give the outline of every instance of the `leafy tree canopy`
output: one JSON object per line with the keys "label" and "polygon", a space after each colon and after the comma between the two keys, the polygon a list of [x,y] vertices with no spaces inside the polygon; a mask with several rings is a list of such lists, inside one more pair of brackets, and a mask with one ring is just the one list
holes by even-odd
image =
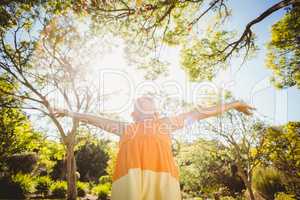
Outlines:
{"label": "leafy tree canopy", "polygon": [[268,52],[266,60],[266,64],[273,72],[273,76],[271,80],[277,88],[285,88],[293,86],[297,86],[297,88],[300,88],[300,30],[300,4],[290,9],[284,16],[280,21],[273,25],[271,30],[272,36],[270,41],[268,44]]}
{"label": "leafy tree canopy", "polygon": [[35,150],[37,146],[36,142],[40,139],[41,135],[33,130],[31,124],[26,115],[22,112],[20,108],[20,104],[19,100],[9,94],[14,92],[16,87],[15,83],[11,79],[5,75],[0,76],[0,141],[0,168],[6,166],[8,158],[16,154]]}
{"label": "leafy tree canopy", "polygon": [[266,159],[265,157],[266,164],[272,164],[276,168],[285,174],[286,182],[289,186],[289,190],[293,193],[300,197],[299,189],[300,181],[300,122],[290,122],[280,127],[271,127],[266,130],[265,147],[265,151]]}

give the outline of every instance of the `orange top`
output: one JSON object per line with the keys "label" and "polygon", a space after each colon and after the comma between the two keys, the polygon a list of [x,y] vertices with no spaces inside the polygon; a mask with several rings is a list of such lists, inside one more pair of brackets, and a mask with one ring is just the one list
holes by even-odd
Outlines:
{"label": "orange top", "polygon": [[[121,137],[119,144],[119,151],[117,157],[116,166],[115,171],[113,177],[113,181],[115,181],[123,176],[127,174],[129,169],[140,168],[138,169],[151,170],[157,172],[166,172],[170,174],[177,179],[179,178],[179,173],[172,154],[170,134],[168,127],[170,124],[167,124],[160,119],[156,120],[146,120],[142,122],[138,122],[130,124],[127,128],[124,133]],[[177,117],[169,118],[169,122],[175,122],[170,125],[175,125],[179,127],[183,127],[183,120]]]}

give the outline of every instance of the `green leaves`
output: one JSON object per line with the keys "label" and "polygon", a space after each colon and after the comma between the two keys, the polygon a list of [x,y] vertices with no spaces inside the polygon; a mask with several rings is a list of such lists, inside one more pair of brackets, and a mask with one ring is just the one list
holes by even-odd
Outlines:
{"label": "green leaves", "polygon": [[212,80],[216,74],[217,74],[218,70],[226,68],[229,65],[225,59],[225,53],[227,52],[222,51],[226,46],[228,42],[232,37],[233,33],[224,31],[219,32],[212,32],[208,34],[210,36],[201,39],[195,38],[189,42],[186,42],[181,51],[181,62],[182,66],[189,74],[191,79],[195,81],[202,80]]}
{"label": "green leaves", "polygon": [[272,33],[271,39],[267,46],[268,50],[266,59],[266,63],[267,67],[273,71],[273,76],[271,77],[271,81],[275,87],[280,88],[285,88],[295,86],[300,87],[300,39],[299,35],[300,29],[300,5],[295,5],[291,10],[287,12],[283,18],[272,26],[271,34]]}
{"label": "green leaves", "polygon": [[266,132],[265,144],[264,152],[266,156],[265,159],[268,165],[271,162],[274,167],[279,170],[285,174],[287,184],[289,185],[288,189],[293,193],[294,193],[298,196],[300,195],[299,191],[300,163],[300,122],[290,122],[285,125],[281,127],[272,127],[267,129]]}

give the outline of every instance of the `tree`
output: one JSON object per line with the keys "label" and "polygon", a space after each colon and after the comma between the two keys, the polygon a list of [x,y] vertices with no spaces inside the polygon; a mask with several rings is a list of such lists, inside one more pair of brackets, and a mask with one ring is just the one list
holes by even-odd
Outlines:
{"label": "tree", "polygon": [[106,175],[106,171],[107,164],[109,157],[107,151],[108,145],[104,142],[100,141],[95,143],[88,141],[86,143],[79,147],[75,154],[77,163],[78,171],[80,174],[80,180],[83,181],[89,181],[98,182],[99,178],[104,175]]}
{"label": "tree", "polygon": [[5,168],[7,168],[9,160],[12,160],[12,157],[18,154],[26,152],[30,152],[34,150],[37,146],[36,142],[41,138],[41,135],[33,130],[30,122],[25,114],[20,109],[21,105],[15,98],[10,95],[7,95],[7,93],[14,93],[15,83],[5,74],[0,77],[0,131],[0,169],[6,172]]}
{"label": "tree", "polygon": [[[247,24],[239,37],[231,30],[223,29],[224,22],[230,14],[230,9],[225,0],[214,0],[178,1],[174,0],[161,2],[162,1],[142,1],[135,6],[132,6],[131,1],[103,1],[85,1],[74,6],[77,11],[89,13],[92,17],[95,27],[99,29],[103,29],[103,24],[116,35],[119,35],[127,41],[129,59],[134,61],[144,69],[157,72],[153,78],[167,69],[162,67],[164,63],[160,58],[160,50],[164,44],[181,48],[181,60],[182,67],[189,73],[191,80],[212,80],[220,69],[225,69],[229,66],[231,58],[244,56],[244,61],[252,55],[257,49],[255,42],[255,34],[252,30],[252,27],[261,22],[275,12],[283,8],[298,7],[300,0],[282,0],[271,6]],[[201,19],[217,18],[207,29],[204,26],[203,34],[199,34],[198,25],[203,26]],[[160,63],[159,67],[154,69],[144,62],[146,61]],[[282,71],[287,71],[285,65],[280,64],[276,65],[282,69]],[[297,26],[291,25],[295,27],[288,27],[293,32]],[[289,54],[297,60],[295,53]],[[297,72],[291,79],[297,79]],[[284,43],[289,43],[285,39]],[[143,63],[139,57],[143,58]]]}
{"label": "tree", "polygon": [[272,81],[276,87],[281,88],[296,86],[300,89],[300,39],[299,35],[300,29],[300,4],[296,4],[291,8],[290,8],[283,18],[273,25],[271,31],[272,35],[271,40],[268,44],[268,51],[266,64],[273,72]]}
{"label": "tree", "polygon": [[265,159],[264,165],[271,165],[284,174],[285,178],[285,183],[287,186],[287,190],[295,194],[299,199],[300,193],[299,195],[300,171],[300,141],[299,137],[300,131],[300,122],[289,122],[283,126],[277,127],[270,127],[265,130],[266,134],[265,141],[266,139],[265,151],[265,155],[264,161]]}
{"label": "tree", "polygon": [[224,145],[217,141],[212,141],[204,139],[199,139],[192,142],[180,142],[180,149],[176,159],[179,165],[180,171],[180,178],[182,190],[186,198],[200,197],[209,198],[213,198],[215,194],[220,194],[222,188],[227,188],[227,194],[222,195],[230,195],[234,196],[237,192],[239,195],[244,188],[244,185],[240,178],[236,176],[235,171],[231,169],[232,158]]}
{"label": "tree", "polygon": [[264,132],[265,128],[263,124],[260,120],[250,118],[243,115],[239,113],[233,112],[229,112],[225,114],[221,118],[214,121],[207,121],[206,124],[208,130],[220,139],[225,142],[224,146],[226,146],[232,157],[233,163],[236,169],[236,173],[243,181],[248,191],[251,200],[255,200],[253,189],[252,180],[254,170],[262,161],[263,156],[265,156],[265,137]]}
{"label": "tree", "polygon": [[41,176],[48,175],[50,175],[54,173],[53,171],[56,169],[57,163],[65,158],[65,150],[64,145],[56,141],[54,141],[45,137],[45,139],[39,141],[38,146],[38,153],[37,151],[38,157],[38,166],[39,172]]}
{"label": "tree", "polygon": [[[50,1],[45,4],[35,4],[28,6],[11,2],[4,5],[10,12],[13,22],[5,26],[1,27],[0,56],[0,66],[13,80],[17,82],[20,88],[16,88],[16,93],[7,92],[7,94],[12,96],[23,102],[22,109],[28,109],[40,112],[43,116],[47,116],[53,123],[59,132],[62,143],[66,146],[66,155],[68,188],[68,199],[76,199],[76,165],[74,153],[74,149],[76,144],[76,134],[79,123],[76,119],[69,122],[60,121],[56,116],[53,109],[56,105],[55,99],[61,103],[61,105],[66,105],[69,110],[80,112],[90,112],[96,98],[97,92],[91,91],[97,87],[93,87],[91,82],[87,83],[85,76],[86,75],[84,66],[88,67],[89,57],[94,53],[87,49],[96,50],[88,47],[95,45],[95,41],[88,43],[89,36],[76,30],[75,24],[73,16],[63,15],[54,19],[53,15],[57,12],[63,10],[59,6],[65,7],[68,4],[61,4]],[[53,10],[52,5],[57,5]],[[45,12],[40,12],[43,7]]]}

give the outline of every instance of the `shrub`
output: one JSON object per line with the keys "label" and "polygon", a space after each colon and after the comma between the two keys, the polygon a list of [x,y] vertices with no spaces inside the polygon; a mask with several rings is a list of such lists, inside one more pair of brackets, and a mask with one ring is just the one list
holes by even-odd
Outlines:
{"label": "shrub", "polygon": [[283,180],[282,175],[280,172],[273,168],[260,168],[255,171],[253,178],[253,184],[256,190],[266,199],[274,199],[276,193],[285,191],[285,187],[283,184]]}
{"label": "shrub", "polygon": [[99,179],[97,178],[106,174],[105,168],[106,170],[108,159],[109,161],[109,156],[107,152],[106,153],[107,144],[104,142],[100,142],[97,144],[88,142],[84,145],[79,147],[79,149],[75,152],[77,169],[80,174],[80,181],[93,181],[95,182]]}
{"label": "shrub", "polygon": [[87,183],[77,181],[79,182],[76,183],[77,187],[78,196],[80,197],[84,197],[89,190],[89,184]]}
{"label": "shrub", "polygon": [[92,189],[92,193],[98,196],[98,200],[107,200],[110,194],[111,184],[107,183],[105,184],[100,184],[96,186]]}
{"label": "shrub", "polygon": [[290,194],[286,194],[282,192],[280,192],[275,195],[275,200],[296,200],[295,196]]}
{"label": "shrub", "polygon": [[[24,153],[20,154],[16,154],[8,158],[7,163],[9,170],[10,171],[14,173],[31,173],[33,170],[36,164],[38,159],[36,153]],[[19,164],[22,163],[21,165]]]}
{"label": "shrub", "polygon": [[111,183],[111,179],[110,176],[106,175],[105,176],[101,176],[99,179],[99,184],[102,184]]}
{"label": "shrub", "polygon": [[19,173],[17,174],[12,176],[12,180],[15,184],[19,184],[20,185],[23,192],[23,194],[29,194],[35,192],[35,182],[31,176],[27,174],[23,174]]}
{"label": "shrub", "polygon": [[65,198],[67,191],[67,183],[64,181],[57,181],[53,183],[52,183],[50,187],[51,195],[56,198]]}
{"label": "shrub", "polygon": [[52,181],[50,177],[46,176],[41,176],[36,179],[36,188],[37,192],[41,194],[46,195],[49,193],[50,187],[52,183]]}
{"label": "shrub", "polygon": [[25,199],[25,195],[20,184],[13,182],[10,177],[4,177],[0,178],[0,199]]}
{"label": "shrub", "polygon": [[64,180],[66,177],[66,165],[65,160],[55,160],[55,165],[54,165],[50,174],[50,177],[54,180]]}

